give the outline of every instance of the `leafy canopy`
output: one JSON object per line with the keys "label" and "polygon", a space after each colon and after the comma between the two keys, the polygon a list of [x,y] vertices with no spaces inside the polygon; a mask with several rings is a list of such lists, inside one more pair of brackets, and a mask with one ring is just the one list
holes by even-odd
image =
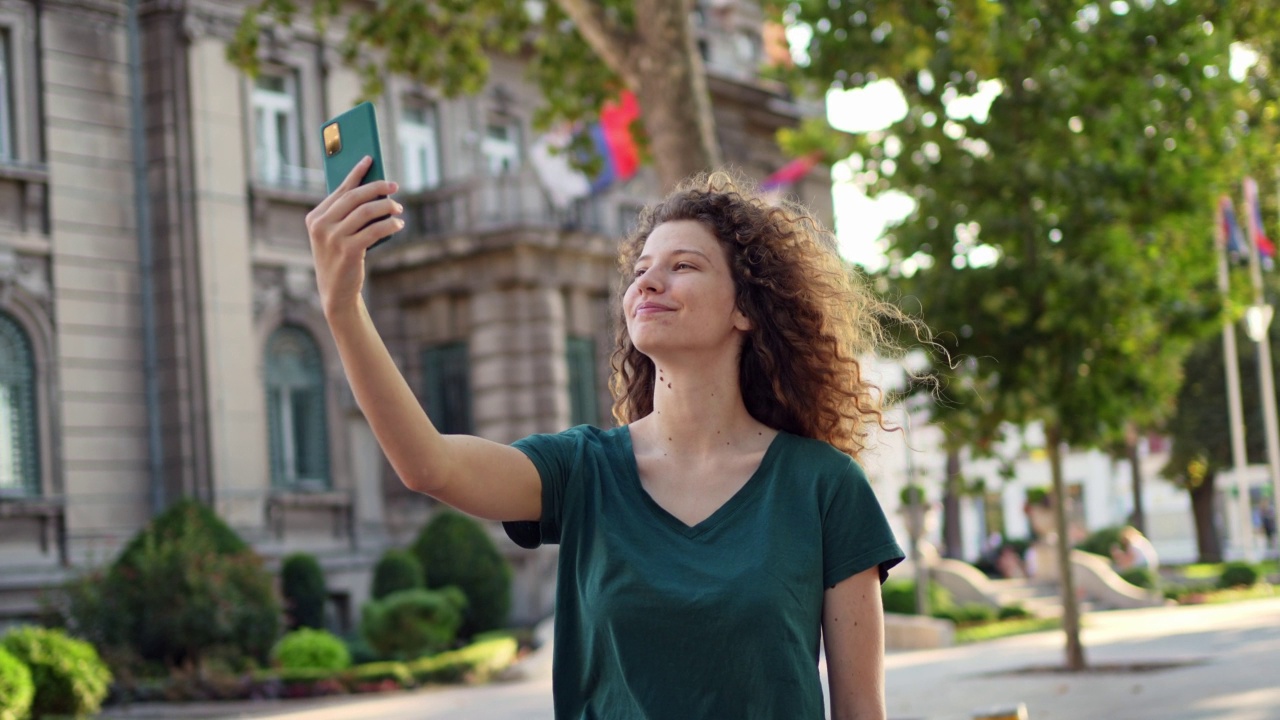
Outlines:
{"label": "leafy canopy", "polygon": [[[1214,282],[1213,210],[1217,196],[1245,173],[1247,163],[1275,152],[1257,120],[1274,117],[1276,92],[1270,73],[1280,16],[1256,2],[1230,6],[1192,0],[1119,3],[972,0],[942,3],[835,2],[804,0],[786,8],[792,21],[812,28],[809,61],[796,78],[810,87],[856,88],[881,79],[893,80],[907,98],[907,116],[885,131],[843,141],[814,126],[789,138],[793,146],[809,143],[854,153],[855,180],[871,195],[897,190],[913,198],[916,209],[888,238],[890,266],[885,278],[894,291],[917,302],[941,345],[966,360],[947,373],[954,402],[941,404],[935,415],[969,431],[988,434],[1002,422],[1046,422],[1065,442],[1096,444],[1130,421],[1151,422],[1169,413],[1181,380],[1181,362],[1196,340],[1217,329],[1221,304]],[[1229,73],[1233,44],[1241,41],[1259,53],[1242,81]],[[987,109],[971,102],[980,91],[994,97]]]}

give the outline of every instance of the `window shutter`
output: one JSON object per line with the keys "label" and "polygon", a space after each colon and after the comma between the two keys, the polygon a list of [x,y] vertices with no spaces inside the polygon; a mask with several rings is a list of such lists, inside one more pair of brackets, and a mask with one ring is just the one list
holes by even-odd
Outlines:
{"label": "window shutter", "polygon": [[424,348],[422,357],[426,411],[436,428],[443,434],[469,434],[474,432],[468,360],[468,348],[466,343],[451,343]]}
{"label": "window shutter", "polygon": [[596,381],[595,354],[595,344],[591,338],[577,337],[568,337],[566,343],[569,386],[570,412],[571,425],[589,424],[594,425],[599,422],[598,400]]}

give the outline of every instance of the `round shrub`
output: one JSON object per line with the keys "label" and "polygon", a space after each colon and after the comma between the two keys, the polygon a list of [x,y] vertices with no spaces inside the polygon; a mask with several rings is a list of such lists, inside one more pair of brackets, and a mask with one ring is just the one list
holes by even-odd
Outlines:
{"label": "round shrub", "polygon": [[409,660],[443,651],[453,644],[462,620],[462,613],[467,600],[459,589],[451,587],[436,591],[422,589],[399,591],[381,600],[369,602],[363,607],[361,629],[370,646],[382,659]]}
{"label": "round shrub", "polygon": [[29,626],[11,631],[0,641],[0,645],[29,669],[34,688],[30,711],[37,718],[49,715],[65,715],[80,717],[96,714],[107,694],[112,677],[109,669],[89,643],[69,637],[61,631]]}
{"label": "round shrub", "polygon": [[1090,534],[1082,541],[1076,545],[1076,549],[1102,556],[1111,559],[1112,547],[1120,545],[1120,533],[1124,526],[1110,526],[1095,531]]}
{"label": "round shrub", "polygon": [[144,660],[158,661],[174,666],[199,659],[212,648],[231,648],[262,661],[279,635],[281,607],[272,576],[265,568],[261,558],[244,544],[211,510],[193,501],[182,501],[159,516],[133,540],[109,570],[103,584],[98,615],[109,623],[104,634],[108,644],[128,646]]}
{"label": "round shrub", "polygon": [[1259,581],[1260,573],[1257,566],[1246,562],[1237,561],[1225,563],[1217,585],[1221,588],[1251,587]]}
{"label": "round shrub", "polygon": [[35,689],[31,671],[23,662],[0,646],[0,720],[25,720],[33,701]]}
{"label": "round shrub", "polygon": [[1134,567],[1119,573],[1122,579],[1134,586],[1147,589],[1154,589],[1157,587],[1159,580],[1157,573],[1150,568],[1146,567]]}
{"label": "round shrub", "polygon": [[375,567],[371,595],[377,601],[397,591],[425,588],[425,577],[421,563],[414,554],[406,550],[391,549],[384,553]]}
{"label": "round shrub", "polygon": [[511,599],[511,568],[481,524],[472,518],[450,511],[445,511],[436,515],[421,531],[412,548],[424,571],[428,588],[458,587],[466,597],[467,605],[459,633],[465,637],[504,626],[510,609]]}
{"label": "round shrub", "polygon": [[[918,614],[915,595],[915,580],[888,580],[881,587],[884,612],[902,614]],[[954,603],[951,595],[946,589],[935,583],[930,582],[927,591],[927,597],[931,611],[936,611],[952,607]]]}
{"label": "round shrub", "polygon": [[287,634],[278,641],[271,651],[271,657],[273,664],[283,669],[308,669],[343,670],[351,665],[351,656],[345,644],[341,639],[326,631],[307,628],[303,628]]}
{"label": "round shrub", "polygon": [[283,558],[280,572],[282,593],[286,609],[291,619],[291,627],[296,628],[302,627],[320,629],[324,628],[325,607],[328,595],[324,573],[317,559],[312,555],[305,553],[296,553]]}
{"label": "round shrub", "polygon": [[990,622],[997,618],[997,611],[988,605],[981,603],[967,603],[962,605],[949,607],[943,607],[935,610],[931,613],[932,617],[950,620],[959,626],[964,626],[980,624]]}
{"label": "round shrub", "polygon": [[997,613],[997,620],[1023,619],[1033,617],[1032,613],[1020,604],[1014,604],[1001,607]]}

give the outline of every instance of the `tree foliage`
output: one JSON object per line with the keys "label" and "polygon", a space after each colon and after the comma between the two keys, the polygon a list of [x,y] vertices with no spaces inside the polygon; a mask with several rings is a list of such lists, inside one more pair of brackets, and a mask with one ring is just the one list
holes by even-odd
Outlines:
{"label": "tree foliage", "polygon": [[[890,282],[895,291],[914,300],[946,352],[939,374],[960,390],[935,412],[937,419],[968,431],[989,431],[1004,422],[1044,424],[1056,490],[1063,491],[1060,445],[1093,446],[1121,433],[1127,424],[1150,425],[1171,413],[1182,378],[1182,361],[1197,341],[1218,329],[1221,314],[1212,231],[1216,199],[1254,163],[1273,156],[1276,85],[1271,79],[1280,14],[1263,3],[1220,4],[1204,0],[1099,3],[1074,0],[1023,0],[901,4],[799,0],[786,11],[813,31],[808,63],[799,73],[810,86],[848,88],[887,78],[900,88],[908,104],[905,117],[888,129],[842,144],[813,126],[789,139],[793,146],[807,142],[857,151],[857,181],[870,194],[901,191],[915,200],[915,211],[889,236]],[[1083,668],[1071,576],[1062,576],[1069,668]],[[1257,63],[1235,77],[1229,70],[1238,43],[1257,51]],[[987,108],[974,100],[983,94],[992,100]]]}
{"label": "tree foliage", "polygon": [[[653,158],[663,185],[672,186],[686,175],[718,164],[718,150],[711,129],[710,101],[689,25],[692,0],[548,0],[544,2],[511,2],[507,0],[382,0],[374,5],[340,0],[316,0],[310,7],[310,29],[323,41],[332,37],[343,62],[360,73],[366,98],[381,95],[388,77],[398,75],[434,88],[451,97],[480,92],[487,81],[495,55],[520,56],[528,76],[539,88],[543,103],[533,115],[534,129],[545,130],[561,122],[574,123],[597,118],[603,105],[628,88],[640,97],[641,123],[633,129],[643,149],[650,141],[657,150]],[[227,57],[252,74],[261,67],[265,41],[278,28],[297,27],[302,5],[295,0],[256,0],[247,8]],[[589,171],[597,169],[599,161],[587,153],[573,153]],[[587,150],[590,140],[582,134],[573,150]]]}
{"label": "tree foliage", "polygon": [[[1216,329],[1219,316],[1212,231],[1214,200],[1271,141],[1250,120],[1273,116],[1275,91],[1269,79],[1270,56],[1263,54],[1243,83],[1229,75],[1232,43],[1246,40],[1265,51],[1271,40],[1252,41],[1275,24],[1275,16],[1251,4],[1227,10],[1211,2],[1134,3],[1122,14],[1116,4],[1049,2],[912,4],[850,3],[803,2],[792,5],[795,18],[816,28],[805,76],[811,81],[853,88],[885,77],[898,83],[908,102],[907,116],[889,129],[860,139],[860,182],[870,194],[899,190],[914,198],[917,210],[889,237],[894,289],[918,302],[940,343],[964,359],[950,381],[959,402],[937,409],[955,422],[990,432],[1002,420],[1056,424],[1067,443],[1096,444],[1129,421],[1166,416],[1181,380],[1181,362],[1195,340]],[[961,114],[959,100],[985,89],[999,89],[987,112]]]}

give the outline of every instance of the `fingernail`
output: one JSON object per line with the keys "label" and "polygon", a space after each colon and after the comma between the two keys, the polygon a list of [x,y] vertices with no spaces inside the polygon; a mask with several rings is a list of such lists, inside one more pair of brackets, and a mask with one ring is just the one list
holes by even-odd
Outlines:
{"label": "fingernail", "polygon": [[391,192],[393,193],[397,191],[398,191],[399,187],[398,183],[391,181],[390,184]]}
{"label": "fingernail", "polygon": [[400,203],[396,202],[394,205],[395,212],[399,213],[403,211],[403,207]]}
{"label": "fingernail", "polygon": [[402,228],[405,224],[404,220],[399,218],[395,218],[395,222],[397,226],[398,227]]}

